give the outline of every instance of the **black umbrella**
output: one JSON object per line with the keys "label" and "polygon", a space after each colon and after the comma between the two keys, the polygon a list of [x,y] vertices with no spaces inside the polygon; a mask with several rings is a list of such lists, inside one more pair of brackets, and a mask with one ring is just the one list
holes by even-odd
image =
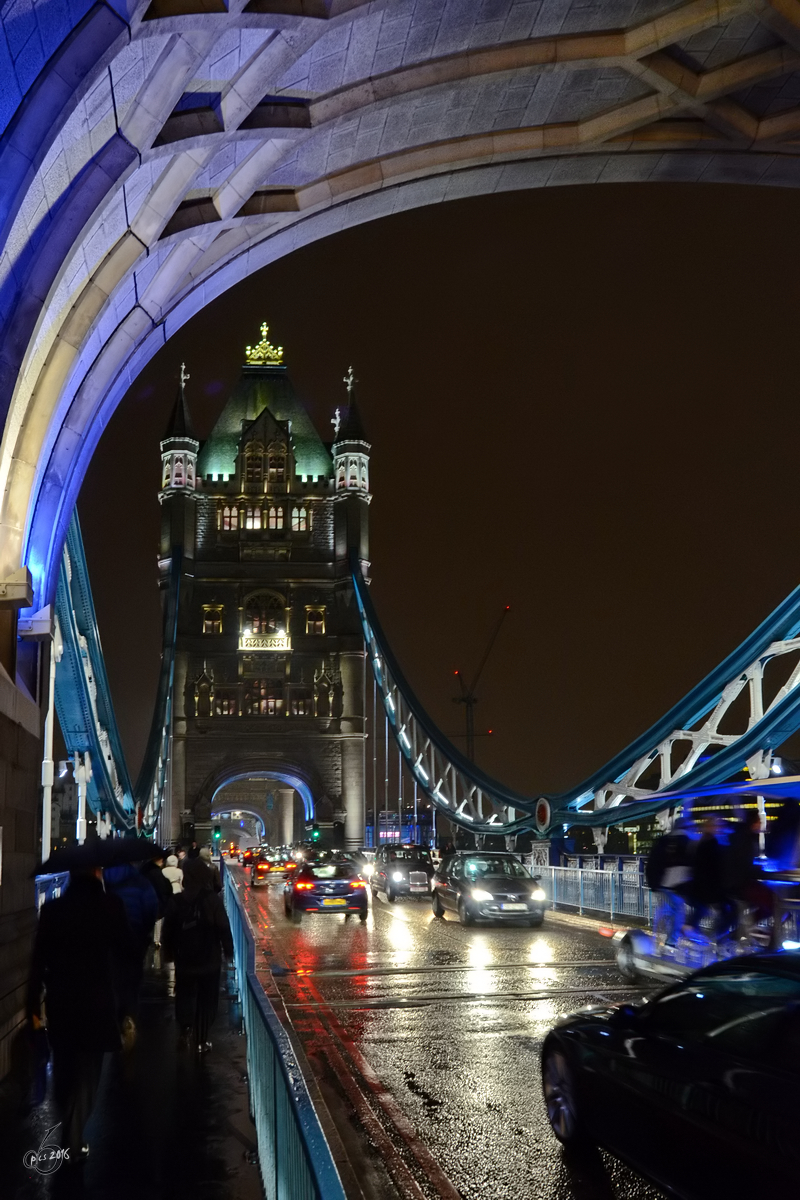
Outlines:
{"label": "black umbrella", "polygon": [[91,869],[97,867],[107,867],[162,857],[166,852],[153,842],[143,838],[131,837],[117,838],[93,839],[82,844],[56,848],[47,860],[36,870],[35,874],[55,874],[74,870]]}

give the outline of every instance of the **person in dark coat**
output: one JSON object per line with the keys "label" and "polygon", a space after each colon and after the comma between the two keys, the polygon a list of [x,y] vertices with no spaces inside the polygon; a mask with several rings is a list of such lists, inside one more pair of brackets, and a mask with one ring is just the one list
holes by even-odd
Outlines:
{"label": "person in dark coat", "polygon": [[200,849],[198,846],[196,841],[192,841],[191,845],[188,850],[188,859],[191,860],[198,858],[200,854]]}
{"label": "person in dark coat", "polygon": [[726,877],[726,860],[725,851],[719,840],[720,825],[716,818],[710,817],[703,823],[701,836],[693,857],[693,876],[688,888],[688,895],[695,908],[690,924],[697,929],[702,919],[715,907],[719,909],[720,915],[715,932],[719,932],[731,915],[731,906],[727,898]]}
{"label": "person in dark coat", "polygon": [[199,859],[207,865],[213,876],[213,887],[216,892],[221,892],[223,887],[219,868],[212,862],[212,851],[207,847],[200,850]]}
{"label": "person in dark coat", "polygon": [[105,1052],[120,1049],[121,1041],[115,985],[117,968],[132,948],[132,936],[121,899],[105,892],[99,867],[94,871],[71,872],[69,885],[63,895],[44,904],[39,917],[32,958],[27,1001],[27,1016],[34,1029],[41,1020],[42,993],[44,989],[47,1028],[52,1052],[54,1098],[62,1121],[62,1145],[70,1148],[70,1161],[74,1163],[89,1153],[84,1138],[84,1130],[94,1104]]}
{"label": "person in dark coat", "polygon": [[173,896],[164,920],[162,943],[166,959],[175,963],[175,987],[176,1017],[181,1033],[182,1045],[189,1047],[193,1034],[199,1054],[210,1050],[209,1032],[217,1013],[223,955],[230,960],[233,956],[233,942],[229,923],[221,896],[214,889],[214,876],[207,864],[199,859],[187,861],[184,867],[183,891]]}
{"label": "person in dark coat", "polygon": [[163,875],[164,858],[162,854],[160,858],[149,860],[142,865],[141,872],[151,885],[156,894],[158,905],[158,913],[153,932],[153,938],[157,948],[160,944],[160,938],[162,921],[173,893],[172,883]]}
{"label": "person in dark coat", "polygon": [[144,959],[150,943],[159,908],[157,896],[152,884],[130,863],[105,868],[104,877],[107,892],[118,896],[124,906],[133,938],[133,947],[123,960],[119,982],[120,1002],[120,1015],[125,1046],[129,1049],[135,1039],[139,994],[144,968]]}

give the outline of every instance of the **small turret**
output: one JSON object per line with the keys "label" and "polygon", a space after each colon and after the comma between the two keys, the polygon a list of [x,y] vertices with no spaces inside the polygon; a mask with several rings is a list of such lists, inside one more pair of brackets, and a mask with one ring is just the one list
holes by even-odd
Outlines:
{"label": "small turret", "polygon": [[369,487],[369,461],[371,446],[366,437],[355,395],[355,380],[352,365],[344,379],[348,394],[348,404],[343,419],[338,408],[334,420],[335,434],[332,450],[336,493],[335,520],[335,542],[337,559],[346,562],[352,549],[356,549],[365,573],[369,564],[368,508],[371,498]]}
{"label": "small turret", "polygon": [[199,444],[192,427],[185,396],[185,385],[190,377],[185,370],[185,364],[182,364],[179,391],[165,438],[160,443],[162,462],[162,480],[159,498],[162,503],[165,497],[178,491],[194,491],[196,486],[196,466]]}

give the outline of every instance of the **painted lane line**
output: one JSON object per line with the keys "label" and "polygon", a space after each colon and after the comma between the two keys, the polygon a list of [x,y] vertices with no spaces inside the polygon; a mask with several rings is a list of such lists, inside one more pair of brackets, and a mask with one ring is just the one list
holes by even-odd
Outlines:
{"label": "painted lane line", "polygon": [[330,1031],[335,1037],[355,1070],[355,1075],[360,1075],[369,1090],[371,1096],[379,1106],[419,1165],[428,1184],[434,1188],[442,1200],[463,1200],[461,1194],[454,1186],[428,1148],[422,1141],[404,1112],[343,1028],[312,982],[305,977],[298,980],[299,987],[315,996],[317,1000],[296,1007],[310,1007],[324,1015]]}
{"label": "painted lane line", "polygon": [[[557,996],[576,995],[594,997],[602,994],[585,987],[545,989],[531,992],[475,993],[430,993],[407,998],[387,996],[354,1000],[325,1000],[302,1002],[284,1002],[287,1009],[301,1008],[322,1009],[370,1009],[392,1007],[409,1009],[419,1006],[445,1002],[480,1003],[516,1003],[542,1000]],[[603,995],[614,994],[638,994],[655,989],[639,988],[629,985],[604,988]]]}
{"label": "painted lane line", "polygon": [[307,970],[282,966],[280,971],[275,973],[298,975],[304,978],[323,978],[402,975],[469,971],[478,969],[490,972],[507,970],[530,969],[546,970],[584,968],[616,968],[616,960],[612,958],[598,960],[569,960],[544,963],[531,961],[523,961],[518,963],[506,962],[479,966],[472,963],[418,966],[349,968],[323,968],[316,970]]}

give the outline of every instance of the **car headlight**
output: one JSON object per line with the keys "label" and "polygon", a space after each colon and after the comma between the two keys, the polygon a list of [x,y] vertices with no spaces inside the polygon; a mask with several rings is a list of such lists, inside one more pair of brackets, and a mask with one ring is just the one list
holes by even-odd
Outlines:
{"label": "car headlight", "polygon": [[536,901],[541,901],[546,900],[546,895],[545,891],[541,888],[535,888],[532,893],[532,899]]}
{"label": "car headlight", "polygon": [[403,876],[401,872],[393,872],[392,878],[394,882],[403,882]]}
{"label": "car headlight", "polygon": [[480,902],[489,901],[493,900],[492,894],[485,890],[478,888],[473,888],[471,894],[473,899]]}

